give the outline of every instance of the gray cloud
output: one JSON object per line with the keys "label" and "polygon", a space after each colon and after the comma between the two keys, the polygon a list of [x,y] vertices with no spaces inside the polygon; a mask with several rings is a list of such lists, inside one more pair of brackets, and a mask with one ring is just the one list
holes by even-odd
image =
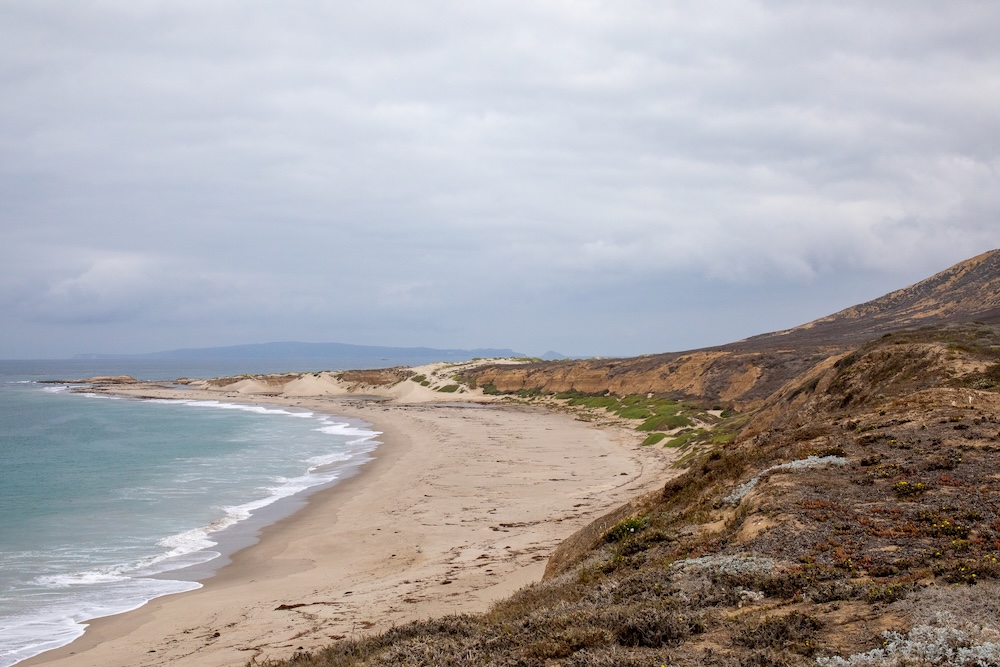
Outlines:
{"label": "gray cloud", "polygon": [[374,3],[137,2],[0,4],[0,304],[8,330],[0,357],[296,339],[452,346],[509,345],[533,352],[632,354],[714,343],[792,325],[906,284],[999,244],[997,184],[1000,50],[992,33],[1000,10],[985,2],[794,3],[778,1]]}

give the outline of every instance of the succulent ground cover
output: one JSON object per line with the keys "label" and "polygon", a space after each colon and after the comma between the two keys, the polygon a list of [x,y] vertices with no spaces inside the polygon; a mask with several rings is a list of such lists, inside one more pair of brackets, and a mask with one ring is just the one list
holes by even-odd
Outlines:
{"label": "succulent ground cover", "polygon": [[[274,665],[536,665],[540,666],[659,665],[820,665],[840,667],[879,665],[1000,665],[1000,397],[995,380],[1000,378],[1000,334],[990,327],[971,325],[894,334],[822,363],[776,393],[753,414],[731,417],[715,427],[732,435],[692,456],[684,473],[666,482],[661,492],[634,502],[634,512],[609,527],[573,541],[577,546],[552,558],[546,579],[501,602],[486,614],[455,616],[407,625],[379,635],[348,640]],[[621,410],[647,406],[613,397]]]}
{"label": "succulent ground cover", "polygon": [[731,441],[738,432],[744,420],[731,418],[735,415],[732,410],[719,405],[706,408],[695,402],[648,394],[637,394],[618,396],[605,392],[590,394],[577,391],[545,392],[538,390],[522,390],[515,392],[501,392],[487,388],[486,393],[503,394],[510,400],[542,405],[550,409],[565,410],[574,413],[578,419],[601,425],[623,426],[645,435],[642,444],[647,446],[658,445],[679,450],[684,454],[681,461],[685,463],[707,447],[716,446]]}

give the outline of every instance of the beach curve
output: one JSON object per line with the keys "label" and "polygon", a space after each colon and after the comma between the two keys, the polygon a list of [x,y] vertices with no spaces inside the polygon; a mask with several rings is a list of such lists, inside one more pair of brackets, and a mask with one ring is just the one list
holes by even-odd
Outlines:
{"label": "beach curve", "polygon": [[20,664],[64,667],[178,664],[211,667],[289,656],[297,651],[317,649],[339,638],[383,630],[410,621],[452,613],[484,611],[495,601],[540,578],[548,556],[561,540],[607,511],[662,483],[670,458],[661,451],[642,447],[624,432],[596,428],[569,415],[523,405],[430,402],[408,403],[361,400],[347,396],[259,396],[190,389],[168,389],[139,385],[118,392],[142,397],[198,399],[217,393],[226,400],[276,404],[366,421],[383,433],[376,455],[358,474],[310,497],[303,510],[263,530],[258,543],[233,555],[232,561],[196,591],[160,598],[135,611],[92,621],[83,638]]}

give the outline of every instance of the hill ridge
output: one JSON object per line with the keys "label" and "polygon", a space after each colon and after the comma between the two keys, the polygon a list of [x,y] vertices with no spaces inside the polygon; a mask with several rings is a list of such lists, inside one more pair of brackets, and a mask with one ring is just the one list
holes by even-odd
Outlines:
{"label": "hill ridge", "polygon": [[1000,250],[992,250],[957,264],[915,284],[789,330],[761,335],[730,344],[682,352],[667,353],[622,359],[597,359],[540,363],[515,366],[484,366],[468,373],[469,380],[501,392],[553,392],[578,391],[586,393],[650,393],[714,404],[721,402],[744,410],[759,404],[779,388],[820,361],[884,334],[914,327],[977,321],[1000,325]]}
{"label": "hill ridge", "polygon": [[853,340],[876,336],[886,331],[932,324],[981,319],[988,323],[1000,323],[1000,249],[986,252],[958,263],[930,277],[872,300],[843,309],[837,312],[787,330],[759,335],[747,339],[757,341],[805,333],[813,333],[817,330],[842,338],[846,336]]}
{"label": "hill ridge", "polygon": [[[674,377],[674,390],[716,396],[750,368],[763,374],[752,390],[762,393],[785,376],[789,379],[741,413],[725,417],[699,445],[676,431],[665,446],[679,448],[683,470],[665,481],[661,492],[640,496],[573,534],[549,557],[545,579],[494,605],[489,612],[421,621],[274,663],[276,667],[380,667],[403,663],[590,667],[673,665],[680,667],[888,667],[945,665],[1000,666],[1000,408],[1000,327],[969,320],[995,297],[978,298],[973,292],[995,280],[997,256],[994,251],[835,319],[890,312],[889,322],[905,326],[863,341],[808,345],[798,351],[779,338],[780,345],[706,350],[643,359],[520,365],[505,377],[488,371],[480,377],[532,386],[579,382],[597,390],[603,383],[620,393],[640,393],[664,376]],[[531,404],[536,393],[520,394]]]}

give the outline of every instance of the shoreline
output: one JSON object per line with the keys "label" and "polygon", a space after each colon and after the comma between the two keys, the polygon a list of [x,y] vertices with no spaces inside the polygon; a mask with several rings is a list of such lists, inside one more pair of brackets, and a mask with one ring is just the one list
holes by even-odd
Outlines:
{"label": "shoreline", "polygon": [[443,614],[485,611],[493,602],[540,578],[549,554],[566,537],[601,515],[662,483],[672,458],[665,452],[621,441],[621,434],[574,420],[571,416],[539,408],[495,403],[399,403],[364,400],[357,397],[250,396],[196,389],[142,387],[114,389],[115,394],[134,397],[215,400],[297,408],[363,421],[382,433],[379,446],[354,475],[308,495],[301,509],[260,529],[257,542],[232,554],[198,590],[157,598],[136,610],[90,621],[83,637],[18,664],[69,667],[93,665],[242,665],[253,659],[288,657],[296,651],[317,649],[339,639]]}

